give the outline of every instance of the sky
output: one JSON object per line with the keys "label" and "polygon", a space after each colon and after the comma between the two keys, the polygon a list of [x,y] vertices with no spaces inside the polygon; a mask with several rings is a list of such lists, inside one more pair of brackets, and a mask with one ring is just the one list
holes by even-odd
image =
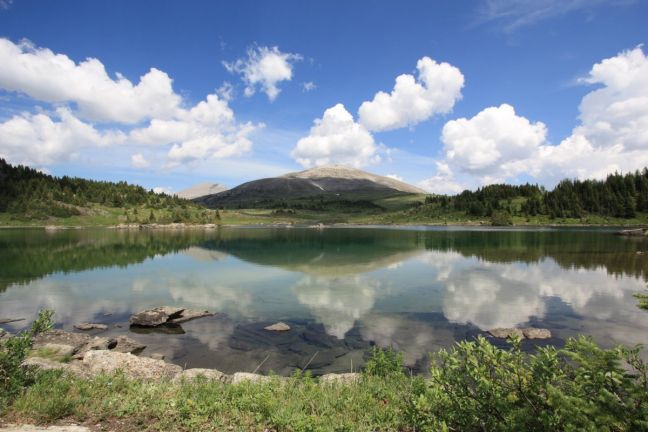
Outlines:
{"label": "sky", "polygon": [[291,1],[54,1],[0,0],[0,157],[54,174],[133,183],[173,193],[200,182],[222,183],[230,188],[247,181],[328,164],[342,164],[401,179],[435,193],[455,193],[493,183],[537,183],[550,187],[563,178],[602,178],[614,171],[626,172],[648,166],[648,57],[648,2],[643,0],[605,0]]}

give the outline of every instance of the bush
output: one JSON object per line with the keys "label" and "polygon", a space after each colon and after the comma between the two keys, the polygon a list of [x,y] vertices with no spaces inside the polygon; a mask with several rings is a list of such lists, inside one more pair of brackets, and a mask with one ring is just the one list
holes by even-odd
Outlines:
{"label": "bush", "polygon": [[383,349],[375,345],[372,349],[370,358],[366,363],[364,369],[364,373],[370,376],[385,377],[391,377],[401,375],[403,375],[403,357],[402,353],[396,351],[391,348],[387,348]]}
{"label": "bush", "polygon": [[511,215],[508,211],[493,211],[491,218],[491,224],[494,226],[508,226],[513,224],[513,221]]}
{"label": "bush", "polygon": [[33,341],[33,337],[52,328],[52,320],[53,312],[49,310],[43,310],[39,312],[37,320],[33,322],[30,329],[13,336],[0,344],[0,412],[2,412],[6,407],[22,390],[33,382],[34,377],[32,371],[21,366],[32,346]]}
{"label": "bush", "polygon": [[539,348],[535,355],[521,353],[519,341],[513,341],[513,349],[509,351],[496,348],[480,336],[475,342],[460,342],[451,351],[441,350],[436,356],[436,362],[431,368],[431,379],[426,389],[414,395],[410,403],[409,413],[414,411],[418,429],[477,431],[485,430],[520,431],[606,430],[611,431],[648,430],[648,367],[639,357],[640,346],[630,350],[620,347],[608,350],[601,349],[588,338],[570,339],[563,349],[548,347]]}

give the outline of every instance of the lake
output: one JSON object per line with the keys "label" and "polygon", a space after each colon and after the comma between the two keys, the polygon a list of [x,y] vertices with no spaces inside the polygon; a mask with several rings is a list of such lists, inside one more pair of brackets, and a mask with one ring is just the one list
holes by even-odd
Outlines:
{"label": "lake", "polygon": [[[217,368],[227,373],[255,370],[289,375],[295,368],[307,368],[315,374],[355,370],[362,366],[371,345],[390,346],[402,351],[407,365],[417,373],[425,372],[430,352],[497,327],[533,326],[551,329],[553,338],[536,343],[561,345],[569,336],[589,334],[601,345],[648,343],[648,312],[638,309],[633,294],[645,290],[648,271],[648,241],[615,236],[612,230],[594,229],[375,228],[358,228],[225,228],[209,231],[125,231],[105,229],[68,230],[51,232],[36,229],[0,230],[0,318],[20,317],[28,320],[1,326],[10,331],[20,330],[43,308],[55,309],[57,326],[70,331],[77,322],[97,322],[111,325],[101,336],[125,334],[148,345],[144,353],[160,353],[181,366]],[[129,329],[128,320],[135,311],[164,305],[174,305],[210,310],[218,315],[189,322],[178,327],[154,330]],[[270,333],[262,328],[282,320],[293,328],[285,333]],[[532,350],[535,343],[525,340],[524,349]]]}

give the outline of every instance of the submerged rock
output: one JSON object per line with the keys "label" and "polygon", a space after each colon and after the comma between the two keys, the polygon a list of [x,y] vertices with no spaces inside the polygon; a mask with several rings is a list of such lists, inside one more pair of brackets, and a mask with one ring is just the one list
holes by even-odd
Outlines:
{"label": "submerged rock", "polygon": [[522,330],[515,328],[495,328],[497,329],[492,329],[487,332],[493,337],[505,339],[510,337],[514,335],[520,338],[520,339],[524,339],[524,334]]}
{"label": "submerged rock", "polygon": [[92,374],[105,373],[113,373],[120,370],[128,377],[142,379],[171,379],[182,372],[182,367],[162,361],[144,357],[140,357],[127,353],[122,353],[104,350],[88,351],[83,360],[83,364]]}
{"label": "submerged rock", "polygon": [[546,339],[551,338],[551,334],[550,330],[542,328],[524,328],[520,329],[516,328],[498,328],[487,331],[493,337],[505,339],[514,335],[518,336],[521,339]]}
{"label": "submerged rock", "polygon": [[97,329],[95,330],[105,330],[109,327],[108,326],[104,324],[94,323],[76,323],[78,324],[74,324],[74,328],[84,331]]}
{"label": "submerged rock", "polygon": [[271,331],[282,332],[291,330],[291,327],[287,324],[283,322],[279,322],[274,324],[264,327],[264,330]]}
{"label": "submerged rock", "polygon": [[155,327],[167,324],[180,324],[198,318],[215,315],[207,311],[201,311],[175,307],[165,306],[152,309],[141,311],[133,315],[130,320],[130,324],[133,326],[150,327]]}
{"label": "submerged rock", "polygon": [[26,319],[24,318],[0,318],[0,324],[7,324],[15,322],[23,321]]}
{"label": "submerged rock", "polygon": [[525,328],[522,329],[524,336],[528,339],[547,339],[552,337],[550,330],[542,328]]}

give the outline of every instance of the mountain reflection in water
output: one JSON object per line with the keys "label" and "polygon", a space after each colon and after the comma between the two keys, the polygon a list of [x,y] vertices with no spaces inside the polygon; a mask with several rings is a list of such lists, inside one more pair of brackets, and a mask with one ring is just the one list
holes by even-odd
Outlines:
{"label": "mountain reflection in water", "polygon": [[[491,328],[535,325],[552,329],[555,344],[578,333],[590,334],[602,345],[647,343],[648,313],[637,308],[632,293],[644,290],[648,276],[648,255],[636,253],[648,249],[648,242],[618,237],[605,230],[501,230],[330,228],[321,230],[292,228],[224,228],[212,231],[168,231],[70,230],[50,233],[39,230],[0,230],[0,318],[17,316],[32,319],[40,308],[54,308],[57,320],[66,330],[81,321],[114,323],[106,334],[128,333],[128,317],[137,310],[166,304],[206,309],[222,314],[182,324],[182,334],[145,333],[131,335],[149,345],[148,352],[162,352],[172,361],[190,367],[215,367],[225,371],[252,370],[267,357],[261,371],[289,372],[315,358],[308,367],[316,373],[347,370],[360,366],[371,343],[402,349],[407,363],[416,370],[423,369],[428,353],[462,338],[473,337]],[[270,334],[262,326],[281,320],[289,323],[293,329],[285,334]],[[4,326],[17,331],[23,323]]]}

